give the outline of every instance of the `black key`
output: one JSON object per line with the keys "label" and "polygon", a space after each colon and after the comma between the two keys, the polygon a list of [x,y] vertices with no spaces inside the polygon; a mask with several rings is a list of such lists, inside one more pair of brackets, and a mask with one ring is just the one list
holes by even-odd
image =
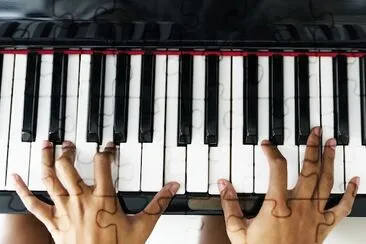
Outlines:
{"label": "black key", "polygon": [[36,133],[38,102],[39,87],[40,77],[41,59],[41,55],[37,53],[31,52],[28,56],[27,60],[25,88],[24,99],[23,127],[22,128],[22,142],[34,142],[36,137]]}
{"label": "black key", "polygon": [[310,133],[310,119],[309,96],[309,61],[307,56],[302,55],[295,58],[295,119],[296,141],[296,145],[306,145],[307,139]]}
{"label": "black key", "polygon": [[219,57],[215,55],[206,56],[206,78],[205,85],[206,83],[205,94],[205,125],[204,140],[205,144],[212,146],[217,146],[219,133],[218,128],[218,124],[219,88]]}
{"label": "black key", "polygon": [[362,141],[362,145],[366,145],[366,57],[362,57],[361,59],[360,57],[360,90],[361,110],[361,125]]}
{"label": "black key", "polygon": [[277,145],[283,145],[284,141],[284,94],[283,89],[284,91],[283,70],[283,57],[279,55],[275,55],[269,58],[269,92],[270,96],[269,103],[269,119],[270,117],[269,125],[269,133],[271,142]]}
{"label": "black key", "polygon": [[185,54],[180,57],[179,82],[179,89],[178,112],[178,140],[177,142],[178,146],[184,146],[191,143],[192,127],[192,93],[193,71],[193,56]]}
{"label": "black key", "polygon": [[[154,99],[155,77],[155,56],[151,54],[145,54],[142,58],[141,82],[140,99],[140,107],[139,130],[139,143],[151,143],[153,139],[153,128],[154,106]],[[160,72],[165,72],[164,70]]]}
{"label": "black key", "polygon": [[60,144],[64,141],[65,123],[66,97],[67,81],[68,57],[66,54],[58,53],[54,54],[53,64],[52,83],[51,106],[50,118],[49,135],[49,140],[56,144]]}
{"label": "black key", "polygon": [[248,57],[244,57],[243,63],[244,75],[244,86],[243,92],[244,96],[243,107],[243,116],[244,114],[243,123],[243,144],[257,145],[258,141],[258,60],[257,56],[253,55],[248,55]]}
{"label": "black key", "polygon": [[347,70],[347,57],[342,55],[333,58],[333,83],[334,105],[334,127],[335,137],[338,145],[348,145],[349,141],[349,135],[348,112],[348,88],[347,81],[348,83]]}
{"label": "black key", "polygon": [[130,56],[127,54],[118,54],[117,59],[116,69],[117,67],[116,76],[115,100],[114,134],[114,143],[118,144],[121,143],[126,142],[127,138],[127,133],[128,111],[129,92],[130,72]]}
{"label": "black key", "polygon": [[105,71],[105,55],[100,53],[96,53],[91,56],[90,76],[89,99],[88,113],[87,130],[87,142],[95,142],[101,145],[102,141],[103,124],[104,98],[104,93]]}

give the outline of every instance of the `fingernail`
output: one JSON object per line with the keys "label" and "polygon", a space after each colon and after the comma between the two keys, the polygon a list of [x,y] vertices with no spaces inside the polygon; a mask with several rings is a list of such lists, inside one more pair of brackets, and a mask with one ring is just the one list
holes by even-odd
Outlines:
{"label": "fingernail", "polygon": [[218,184],[218,188],[221,193],[225,188],[226,188],[227,184],[225,180],[219,180],[217,184]]}
{"label": "fingernail", "polygon": [[313,132],[316,136],[320,137],[321,133],[321,128],[319,127],[315,127],[313,130]]}
{"label": "fingernail", "polygon": [[63,149],[72,148],[74,147],[74,144],[70,141],[65,141],[62,143],[62,147]]}
{"label": "fingernail", "polygon": [[52,143],[46,140],[42,141],[42,149],[46,149],[47,148],[52,147]]}
{"label": "fingernail", "polygon": [[170,182],[169,189],[169,191],[173,194],[171,195],[175,195],[178,190],[180,186],[180,184],[176,182],[172,182],[171,184]]}
{"label": "fingernail", "polygon": [[268,146],[272,145],[270,140],[262,140],[261,143],[262,146],[268,145]]}
{"label": "fingernail", "polygon": [[20,178],[17,174],[16,174],[12,174],[12,176],[14,184],[21,179]]}
{"label": "fingernail", "polygon": [[333,138],[328,141],[328,146],[330,146],[334,151],[337,144],[336,139]]}
{"label": "fingernail", "polygon": [[105,147],[110,148],[114,148],[115,146],[116,145],[112,142],[108,142]]}
{"label": "fingernail", "polygon": [[360,177],[355,177],[354,182],[357,186],[358,187],[359,187],[360,181]]}

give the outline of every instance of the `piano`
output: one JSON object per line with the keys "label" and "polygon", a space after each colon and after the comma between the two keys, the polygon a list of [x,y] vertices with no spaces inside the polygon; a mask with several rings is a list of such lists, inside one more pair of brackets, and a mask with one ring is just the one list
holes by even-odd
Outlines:
{"label": "piano", "polygon": [[[27,211],[12,187],[10,175],[15,172],[21,176],[32,191],[42,200],[52,203],[41,181],[40,143],[47,138],[54,143],[56,156],[64,139],[75,142],[78,150],[76,168],[86,183],[93,184],[93,155],[109,141],[113,141],[118,149],[112,171],[120,204],[126,213],[140,212],[167,181],[180,181],[181,187],[165,214],[222,214],[216,182],[220,178],[230,179],[237,191],[242,209],[250,217],[256,216],[261,206],[268,184],[268,166],[260,147],[261,140],[269,139],[278,146],[288,161],[288,187],[293,188],[300,171],[307,138],[312,127],[320,125],[323,129],[322,142],[331,137],[337,138],[334,185],[327,207],[337,205],[349,179],[357,175],[366,180],[366,49],[366,3],[358,0],[327,0],[319,1],[229,0],[224,3],[218,0],[139,1],[99,0],[83,1],[50,0],[29,1],[23,0],[6,1],[0,0],[0,213],[21,213]],[[351,216],[366,216],[366,184],[361,184]]]}

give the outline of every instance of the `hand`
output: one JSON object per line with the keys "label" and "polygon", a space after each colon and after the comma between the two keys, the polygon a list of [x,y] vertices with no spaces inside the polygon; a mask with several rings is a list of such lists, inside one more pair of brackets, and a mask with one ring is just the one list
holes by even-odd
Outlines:
{"label": "hand", "polygon": [[162,213],[167,207],[171,199],[178,189],[180,184],[173,182],[169,183],[160,191],[143,211],[133,216],[126,216],[123,212],[116,196],[111,174],[111,165],[115,155],[115,146],[109,142],[104,151],[96,154],[94,160],[95,181],[97,185],[87,186],[82,180],[73,165],[75,158],[76,147],[70,142],[65,142],[62,146],[62,154],[54,163],[53,156],[53,148],[51,143],[46,141],[42,150],[43,164],[43,181],[49,194],[55,205],[51,206],[41,201],[32,194],[19,176],[14,174],[16,191],[29,211],[37,217],[45,225],[52,236],[56,244],[66,243],[71,244],[116,243],[145,243]]}
{"label": "hand", "polygon": [[221,201],[224,212],[227,234],[233,244],[265,244],[269,243],[296,244],[322,243],[330,231],[345,217],[350,213],[359,184],[359,176],[351,179],[339,204],[331,209],[324,210],[325,206],[333,185],[333,173],[336,141],[332,139],[328,140],[321,159],[320,155],[321,151],[319,147],[320,141],[320,128],[314,128],[308,139],[303,167],[296,185],[293,190],[287,190],[287,164],[286,160],[275,146],[271,146],[269,141],[262,141],[262,148],[269,162],[270,174],[268,191],[259,214],[252,220],[245,219],[239,205],[236,192],[230,182],[223,180],[218,181],[221,197]]}

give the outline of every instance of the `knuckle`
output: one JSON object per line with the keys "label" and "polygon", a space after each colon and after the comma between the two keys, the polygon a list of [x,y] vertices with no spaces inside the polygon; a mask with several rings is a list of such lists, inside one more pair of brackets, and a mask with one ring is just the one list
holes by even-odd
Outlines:
{"label": "knuckle", "polygon": [[277,157],[276,159],[275,157],[274,163],[278,165],[280,165],[287,164],[287,160],[283,157]]}
{"label": "knuckle", "polygon": [[334,178],[332,173],[326,172],[327,173],[323,173],[323,175],[324,183],[327,185],[325,186],[332,187],[333,187],[334,183]]}

